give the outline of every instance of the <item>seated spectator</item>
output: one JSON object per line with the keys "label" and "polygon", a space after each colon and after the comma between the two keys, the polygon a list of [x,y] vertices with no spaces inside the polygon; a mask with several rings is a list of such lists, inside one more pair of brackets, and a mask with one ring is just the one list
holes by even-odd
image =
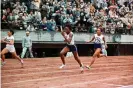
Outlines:
{"label": "seated spectator", "polygon": [[131,27],[132,27],[130,23],[128,23],[126,27],[127,31],[126,29],[126,34],[131,34]]}
{"label": "seated spectator", "polygon": [[90,14],[94,16],[95,11],[95,7],[91,4],[89,8],[90,8]]}
{"label": "seated spectator", "polygon": [[[74,19],[73,14],[70,14],[69,16],[72,21],[73,22],[74,22]],[[74,23],[72,23],[72,24],[73,24]]]}
{"label": "seated spectator", "polygon": [[120,15],[123,16],[129,11],[129,8],[127,6],[126,8],[124,4],[119,10]]}
{"label": "seated spectator", "polygon": [[7,19],[6,15],[3,15],[2,18],[2,22],[7,22]]}
{"label": "seated spectator", "polygon": [[68,23],[72,23],[73,22],[69,15],[67,14],[65,19],[63,21],[64,24]]}
{"label": "seated spectator", "polygon": [[47,21],[46,17],[44,17],[41,23],[41,27],[45,32],[47,29]]}
{"label": "seated spectator", "polygon": [[56,23],[53,17],[52,17],[50,21],[51,21],[52,27],[52,31],[55,31],[56,27]]}
{"label": "seated spectator", "polygon": [[56,29],[56,24],[53,18],[52,19],[47,21],[47,30],[50,31],[55,31]]}
{"label": "seated spectator", "polygon": [[33,11],[30,11],[30,14],[28,16],[29,22],[33,22],[35,15],[34,16]]}
{"label": "seated spectator", "polygon": [[17,26],[18,28],[19,24],[18,22],[19,16],[18,14],[14,14],[14,18],[15,26]]}
{"label": "seated spectator", "polygon": [[15,5],[14,3],[13,9],[14,8],[18,7],[16,8],[20,9],[21,8],[20,3],[18,0]]}
{"label": "seated spectator", "polygon": [[14,17],[12,13],[11,12],[7,18],[9,23],[12,23],[14,21]]}
{"label": "seated spectator", "polygon": [[121,20],[126,26],[127,31],[125,32],[131,34],[131,28],[133,25],[133,16],[132,12],[128,12],[125,16],[126,17],[122,17],[120,18]]}
{"label": "seated spectator", "polygon": [[49,6],[52,7],[53,5],[53,0],[50,0],[49,2]]}
{"label": "seated spectator", "polygon": [[132,12],[128,12],[125,16],[120,18],[121,21],[122,19],[122,22],[126,24],[126,25],[131,24],[129,20],[131,20],[133,17],[133,16]]}
{"label": "seated spectator", "polygon": [[11,11],[10,7],[9,9],[8,7],[6,10],[6,15],[10,15],[9,14]]}
{"label": "seated spectator", "polygon": [[64,6],[65,8],[66,4],[64,0],[63,0],[60,1],[60,6]]}
{"label": "seated spectator", "polygon": [[20,11],[19,7],[17,7],[11,12],[14,14],[18,14]]}
{"label": "seated spectator", "polygon": [[28,22],[28,18],[27,13],[24,13],[22,18],[23,20],[23,24],[25,30],[28,26],[27,23]]}
{"label": "seated spectator", "polygon": [[51,7],[47,15],[47,19],[50,20],[51,19],[54,12],[52,9]]}
{"label": "seated spectator", "polygon": [[132,12],[128,11],[124,17],[126,18],[130,18],[133,17],[133,16]]}
{"label": "seated spectator", "polygon": [[118,0],[117,3],[122,6],[123,5],[124,5],[125,0]]}
{"label": "seated spectator", "polygon": [[34,6],[34,9],[38,10],[40,7],[41,0],[33,0],[33,2],[32,2]]}
{"label": "seated spectator", "polygon": [[104,0],[97,0],[97,7],[99,8],[103,8],[104,4]]}
{"label": "seated spectator", "polygon": [[85,4],[83,1],[80,3],[80,8],[83,8]]}
{"label": "seated spectator", "polygon": [[60,13],[62,14],[66,14],[66,10],[63,5],[60,9]]}
{"label": "seated spectator", "polygon": [[59,10],[60,8],[59,2],[55,5],[54,10],[55,12]]}
{"label": "seated spectator", "polygon": [[103,8],[106,9],[108,7],[107,2],[107,0],[104,0],[103,3]]}
{"label": "seated spectator", "polygon": [[80,8],[76,8],[76,12],[75,10],[74,13],[75,18],[79,17],[80,15]]}
{"label": "seated spectator", "polygon": [[67,6],[66,13],[66,14],[70,14],[69,15],[73,13],[72,10],[71,6]]}
{"label": "seated spectator", "polygon": [[118,18],[118,16],[116,14],[116,10],[112,8],[111,8],[109,12],[109,16],[112,18]]}
{"label": "seated spectator", "polygon": [[27,10],[27,7],[23,1],[21,8],[21,12],[24,12],[22,13],[27,12],[28,8]]}
{"label": "seated spectator", "polygon": [[35,11],[35,19],[38,21],[36,22],[41,22],[41,15],[40,11]]}
{"label": "seated spectator", "polygon": [[84,10],[85,9],[81,9],[80,14],[80,25],[82,26],[86,23],[84,22],[85,20],[85,14],[86,14]]}
{"label": "seated spectator", "polygon": [[7,17],[10,13],[10,9],[6,8],[8,9],[4,9],[2,12],[2,22],[7,22]]}
{"label": "seated spectator", "polygon": [[8,24],[11,29],[13,28],[15,19],[13,14],[11,12],[8,17],[7,15]]}
{"label": "seated spectator", "polygon": [[100,15],[99,10],[96,10],[95,17],[96,17]]}
{"label": "seated spectator", "polygon": [[90,6],[86,5],[85,4],[84,10],[87,15],[91,14],[90,13]]}
{"label": "seated spectator", "polygon": [[77,9],[76,4],[73,4],[72,7],[73,9],[72,10],[73,12],[76,11],[76,7]]}
{"label": "seated spectator", "polygon": [[44,18],[42,17],[46,17],[48,13],[48,9],[46,5],[43,5],[40,12],[44,14],[41,14],[42,19]]}

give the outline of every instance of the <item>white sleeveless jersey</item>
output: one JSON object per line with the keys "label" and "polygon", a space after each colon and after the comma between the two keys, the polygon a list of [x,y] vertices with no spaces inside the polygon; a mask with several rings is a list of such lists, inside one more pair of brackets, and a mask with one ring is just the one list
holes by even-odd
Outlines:
{"label": "white sleeveless jersey", "polygon": [[101,35],[99,36],[96,34],[94,35],[95,39],[94,43],[99,44],[105,43],[103,41],[103,37],[105,36]]}
{"label": "white sleeveless jersey", "polygon": [[68,34],[66,34],[68,40],[69,39],[69,34],[73,34],[72,35],[72,39],[70,43],[68,41],[67,44],[70,45],[74,45],[74,37],[73,32],[71,32]]}
{"label": "white sleeveless jersey", "polygon": [[[10,42],[12,40],[14,40],[14,36],[10,36],[10,38],[8,35],[6,38],[5,36],[5,41]],[[13,46],[15,45],[6,44],[6,46]]]}

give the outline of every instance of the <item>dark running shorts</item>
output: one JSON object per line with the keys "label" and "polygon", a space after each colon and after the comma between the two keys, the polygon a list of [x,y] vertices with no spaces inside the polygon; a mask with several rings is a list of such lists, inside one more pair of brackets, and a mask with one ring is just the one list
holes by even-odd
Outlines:
{"label": "dark running shorts", "polygon": [[69,48],[70,52],[74,52],[78,50],[77,49],[76,45],[67,45],[69,44],[65,45]]}
{"label": "dark running shorts", "polygon": [[101,45],[101,44],[94,43],[94,49],[101,48],[102,48]]}

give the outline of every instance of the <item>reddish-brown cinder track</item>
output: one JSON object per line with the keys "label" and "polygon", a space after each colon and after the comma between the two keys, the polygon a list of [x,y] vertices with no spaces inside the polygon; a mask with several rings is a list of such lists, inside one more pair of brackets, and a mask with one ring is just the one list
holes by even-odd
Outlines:
{"label": "reddish-brown cinder track", "polygon": [[[97,58],[91,69],[89,70],[85,68],[84,73],[81,73],[79,67],[78,63],[75,61],[73,57],[69,58],[66,58],[66,67],[63,69],[59,69],[59,66],[62,64],[60,59],[59,57],[45,58],[44,58],[24,59],[24,68],[21,68],[20,64],[17,60],[13,59],[6,59],[6,64],[0,69],[2,69],[1,74],[2,82],[1,80],[2,88],[133,88],[133,56],[110,56],[106,58],[105,57]],[[81,60],[84,65],[88,65],[90,63],[91,59],[91,57],[80,57]]]}

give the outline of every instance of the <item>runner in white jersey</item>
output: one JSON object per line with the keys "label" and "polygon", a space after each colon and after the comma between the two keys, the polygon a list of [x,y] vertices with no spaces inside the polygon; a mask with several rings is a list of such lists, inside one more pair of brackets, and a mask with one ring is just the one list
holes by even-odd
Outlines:
{"label": "runner in white jersey", "polygon": [[1,40],[1,42],[6,43],[6,47],[1,51],[1,57],[3,62],[2,63],[3,66],[5,63],[5,54],[9,52],[13,55],[12,56],[19,60],[21,63],[22,68],[23,66],[23,60],[21,59],[20,58],[16,53],[14,45],[14,35],[13,37],[14,32],[11,30],[9,31],[8,32],[8,36]]}
{"label": "runner in white jersey", "polygon": [[60,53],[60,56],[63,64],[60,66],[60,70],[61,69],[66,66],[64,55],[68,52],[72,52],[76,61],[79,63],[81,72],[83,72],[83,66],[79,58],[79,57],[78,53],[77,48],[74,42],[74,35],[72,31],[71,30],[71,26],[70,25],[66,25],[65,27],[65,31],[62,31],[62,36],[63,36],[65,40],[64,41],[66,42],[66,46],[64,47]]}
{"label": "runner in white jersey", "polygon": [[106,45],[105,39],[104,36],[103,37],[100,27],[99,29],[98,27],[97,32],[89,42],[86,43],[88,43],[93,41],[94,39],[94,47],[95,51],[93,55],[93,58],[89,66],[85,66],[89,69],[90,69],[92,65],[95,61],[96,57],[100,57],[100,53],[102,52],[102,46],[103,40],[105,45]]}

